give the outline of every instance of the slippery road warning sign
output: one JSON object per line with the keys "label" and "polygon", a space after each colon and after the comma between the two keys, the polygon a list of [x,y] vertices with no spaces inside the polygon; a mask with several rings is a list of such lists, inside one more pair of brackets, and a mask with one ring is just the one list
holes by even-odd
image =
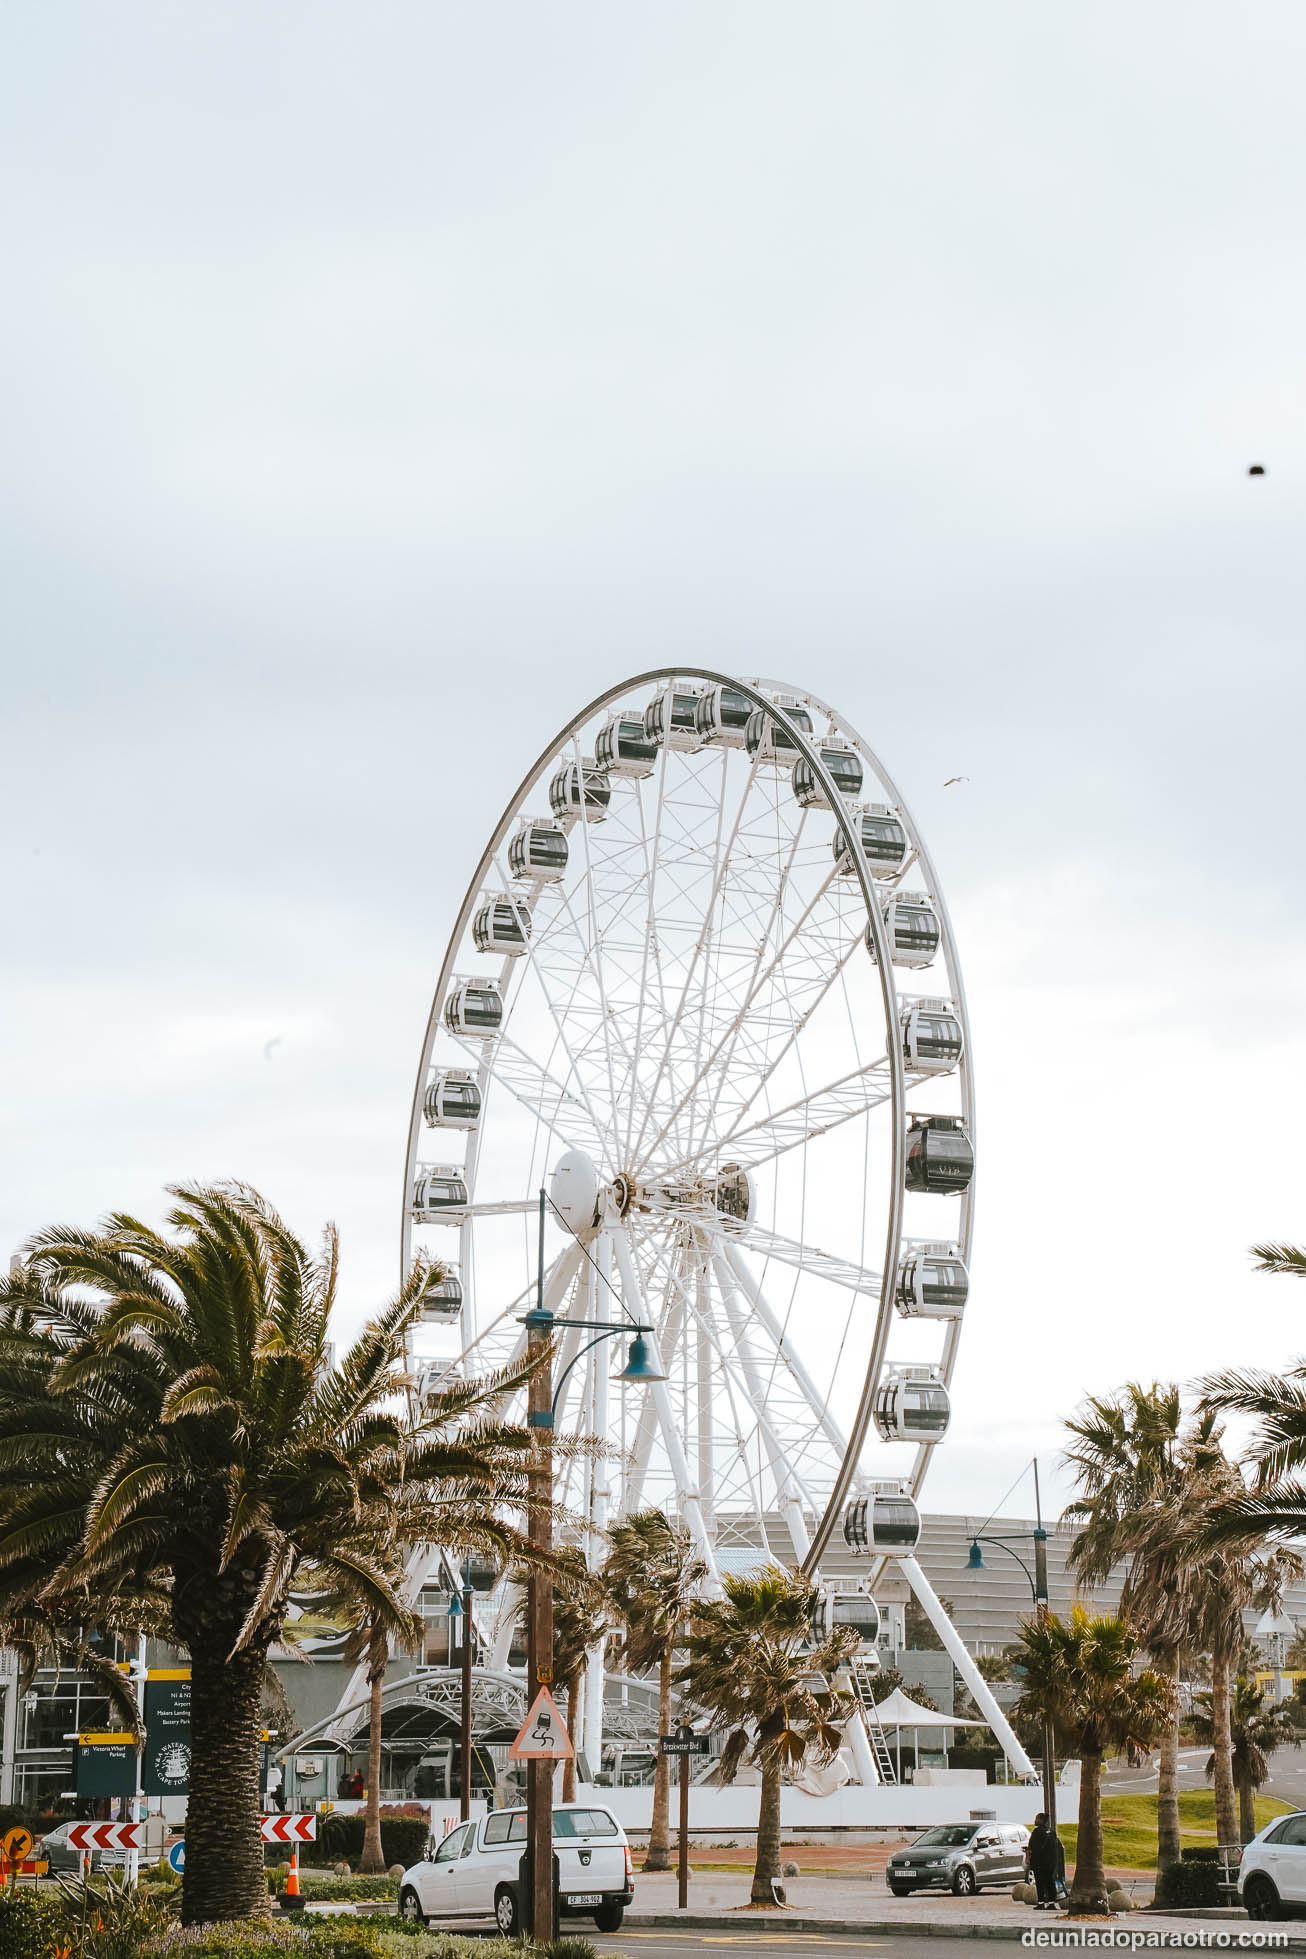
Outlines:
{"label": "slippery road warning sign", "polygon": [[548,1689],[542,1686],[515,1740],[508,1751],[509,1758],[516,1760],[541,1759],[561,1761],[572,1758],[575,1752],[556,1703]]}

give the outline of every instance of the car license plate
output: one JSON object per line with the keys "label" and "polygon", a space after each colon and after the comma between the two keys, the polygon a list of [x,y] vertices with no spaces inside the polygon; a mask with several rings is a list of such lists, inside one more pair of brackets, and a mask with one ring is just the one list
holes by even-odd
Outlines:
{"label": "car license plate", "polygon": [[594,1893],[587,1893],[583,1894],[569,1894],[566,1901],[569,1906],[576,1907],[592,1907],[599,1906],[602,1902],[602,1894]]}

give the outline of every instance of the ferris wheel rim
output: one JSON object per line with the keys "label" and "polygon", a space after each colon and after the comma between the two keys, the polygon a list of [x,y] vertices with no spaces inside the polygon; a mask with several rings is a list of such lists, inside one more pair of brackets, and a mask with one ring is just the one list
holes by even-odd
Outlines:
{"label": "ferris wheel rim", "polygon": [[[943,926],[942,941],[953,1003],[965,1033],[959,1068],[965,1117],[971,1123],[974,1104],[968,1017],[954,934],[938,878],[918,827],[887,768],[847,718],[807,688],[763,678],[745,679],[705,666],[678,664],[642,670],[605,689],[573,714],[532,763],[504,807],[469,882],[446,944],[424,1037],[411,1110],[405,1167],[401,1241],[401,1273],[409,1270],[412,1244],[410,1197],[422,1135],[423,1098],[443,1014],[472,917],[507,836],[550,767],[569,752],[580,766],[578,735],[597,715],[618,705],[634,689],[681,681],[735,689],[779,724],[819,784],[859,886],[875,957],[885,1029],[892,1116],[889,1210],[874,1327],[866,1352],[866,1373],[833,1486],[802,1564],[814,1572],[858,1475],[893,1322],[894,1288],[902,1246],[907,1112],[905,1071],[901,1044],[893,1035],[899,1023],[899,1000],[888,932],[854,813],[836,785],[820,751],[820,738],[805,731],[776,695],[791,695],[819,711],[862,754],[899,810]],[[940,1368],[946,1383],[952,1376],[961,1324],[955,1319],[947,1328]],[[966,1193],[957,1236],[965,1259],[972,1235],[972,1202]],[[914,1495],[923,1481],[932,1450],[922,1444],[909,1480]],[[467,1172],[474,1177],[481,1141],[479,1129],[469,1139]]]}

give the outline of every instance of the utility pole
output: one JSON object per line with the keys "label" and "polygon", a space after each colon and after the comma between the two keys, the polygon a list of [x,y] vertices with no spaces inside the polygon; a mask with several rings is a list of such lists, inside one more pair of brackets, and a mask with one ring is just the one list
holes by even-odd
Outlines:
{"label": "utility pole", "polygon": [[[541,1944],[553,1937],[554,1907],[552,1832],[553,1762],[531,1758],[527,1763],[527,1860],[529,1876],[529,1908],[525,1931]],[[529,1382],[527,1425],[536,1432],[536,1449],[529,1478],[531,1495],[537,1500],[529,1515],[527,1535],[534,1546],[546,1552],[552,1549],[552,1366],[545,1363]],[[553,1687],[553,1602],[551,1573],[533,1564],[528,1581],[528,1707],[541,1687]],[[552,1339],[553,1315],[544,1308],[544,1244],[546,1192],[540,1189],[537,1294],[535,1309],[526,1316],[528,1356],[534,1359],[547,1354]]]}
{"label": "utility pole", "polygon": [[463,1591],[461,1675],[462,1697],[460,1735],[460,1820],[467,1821],[470,1815],[472,1748],[473,1595],[471,1581],[471,1565],[469,1556],[464,1559]]}
{"label": "utility pole", "polygon": [[[1042,1522],[1038,1459],[1033,1458],[1033,1468],[1036,1515],[1036,1527],[1034,1535],[1034,1590],[1037,1623],[1045,1625],[1049,1612],[1049,1599],[1047,1569],[1047,1535]],[[1057,1827],[1055,1765],[1055,1740],[1051,1715],[1045,1713],[1042,1725],[1042,1775],[1047,1825],[1055,1836]]]}

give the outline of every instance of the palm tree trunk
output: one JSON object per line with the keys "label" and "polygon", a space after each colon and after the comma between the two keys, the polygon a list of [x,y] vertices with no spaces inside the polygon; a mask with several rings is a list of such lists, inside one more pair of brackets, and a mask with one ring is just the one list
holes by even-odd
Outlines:
{"label": "palm tree trunk", "polygon": [[359,1868],[362,1874],[380,1874],[386,1869],[380,1833],[380,1800],[382,1721],[382,1694],[387,1657],[384,1635],[378,1641],[375,1633],[370,1653],[368,1678],[370,1693],[367,1777],[364,1836]]}
{"label": "palm tree trunk", "polygon": [[1237,1809],[1232,1770],[1230,1702],[1230,1658],[1228,1641],[1221,1637],[1211,1655],[1212,1732],[1213,1742],[1213,1776],[1215,1797],[1217,1846],[1233,1845],[1239,1841]]}
{"label": "palm tree trunk", "polygon": [[[659,1748],[655,1770],[652,1817],[648,1852],[642,1869],[648,1872],[669,1870],[670,1866],[669,1846],[670,1842],[669,1758],[663,1756]],[[662,1651],[659,1670],[659,1734],[670,1733],[672,1668],[672,1649],[669,1641]]]}
{"label": "palm tree trunk", "polygon": [[1102,1759],[1099,1754],[1082,1753],[1078,1815],[1077,1856],[1068,1907],[1071,1914],[1098,1913],[1107,1909],[1106,1884],[1103,1857],[1101,1810],[1101,1787]]}
{"label": "palm tree trunk", "polygon": [[1181,1842],[1178,1795],[1179,1702],[1180,1656],[1177,1648],[1157,1656],[1175,1691],[1175,1714],[1160,1738],[1158,1761],[1158,1802],[1157,1823],[1158,1845],[1158,1881],[1171,1868],[1180,1864]]}
{"label": "palm tree trunk", "polygon": [[770,1760],[762,1767],[756,1859],[751,1891],[751,1902],[769,1904],[773,1902],[773,1881],[780,1876],[781,1830],[781,1769],[778,1757]]}
{"label": "palm tree trunk", "polygon": [[191,1761],[187,1823],[187,1852],[182,1895],[182,1923],[188,1925],[264,1915],[269,1911],[269,1895],[260,1825],[261,1715],[266,1654],[246,1650],[230,1658],[232,1634],[225,1622],[206,1629],[205,1637],[193,1623],[189,1642],[191,1667]]}
{"label": "palm tree trunk", "polygon": [[1236,1779],[1239,1815],[1239,1834],[1241,1843],[1246,1846],[1256,1834],[1257,1828],[1255,1816],[1255,1788],[1250,1778],[1244,1775]]}

